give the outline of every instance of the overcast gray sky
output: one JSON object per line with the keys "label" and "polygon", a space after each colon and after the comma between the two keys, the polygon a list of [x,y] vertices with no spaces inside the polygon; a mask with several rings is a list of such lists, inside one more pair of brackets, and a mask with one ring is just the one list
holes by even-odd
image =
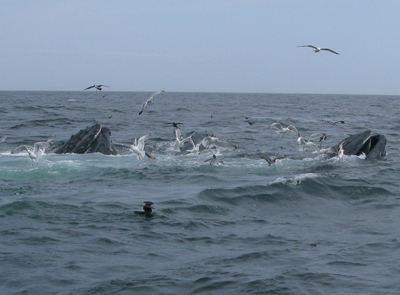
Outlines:
{"label": "overcast gray sky", "polygon": [[[204,0],[194,1],[182,0],[144,1],[66,0],[38,0],[34,1],[2,0],[0,9],[1,51],[0,90],[81,90],[93,84],[105,84],[111,86],[105,91],[155,91],[161,89],[168,91],[213,92],[306,93],[384,94],[400,95],[400,1],[352,0],[335,1],[307,0]],[[341,54],[337,55],[328,52],[314,53],[312,49],[296,47],[307,44],[331,48]]]}

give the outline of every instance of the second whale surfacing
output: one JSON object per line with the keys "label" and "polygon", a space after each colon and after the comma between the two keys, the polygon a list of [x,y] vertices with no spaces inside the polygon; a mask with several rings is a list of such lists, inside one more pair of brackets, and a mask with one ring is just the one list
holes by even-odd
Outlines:
{"label": "second whale surfacing", "polygon": [[387,140],[385,136],[380,134],[372,135],[372,131],[369,130],[349,136],[332,148],[337,151],[343,148],[343,154],[348,156],[353,155],[359,156],[364,154],[366,160],[375,159],[380,159],[386,156],[386,152],[385,148]]}

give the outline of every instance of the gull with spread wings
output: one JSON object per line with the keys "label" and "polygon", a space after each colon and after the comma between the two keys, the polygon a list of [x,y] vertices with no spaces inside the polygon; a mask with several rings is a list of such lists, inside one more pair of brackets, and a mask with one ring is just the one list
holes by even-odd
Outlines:
{"label": "gull with spread wings", "polygon": [[141,109],[139,112],[139,115],[141,115],[144,110],[147,106],[149,103],[150,105],[153,100],[154,96],[155,96],[163,92],[164,92],[164,90],[160,90],[162,91],[159,91],[152,93],[146,101],[142,104]]}
{"label": "gull with spread wings", "polygon": [[317,53],[321,51],[321,50],[326,51],[328,51],[335,54],[339,55],[340,54],[336,52],[331,49],[327,48],[322,48],[311,45],[305,45],[303,46],[297,46],[300,47],[308,47],[313,48],[315,53]]}
{"label": "gull with spread wings", "polygon": [[83,90],[87,90],[92,88],[96,88],[96,92],[97,90],[102,91],[102,87],[110,87],[108,86],[99,84],[101,85],[99,85],[95,84],[95,85],[90,86]]}

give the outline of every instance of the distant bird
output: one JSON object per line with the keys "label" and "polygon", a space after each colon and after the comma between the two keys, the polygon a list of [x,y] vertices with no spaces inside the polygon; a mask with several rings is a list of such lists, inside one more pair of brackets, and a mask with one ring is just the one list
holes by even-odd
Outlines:
{"label": "distant bird", "polygon": [[277,163],[278,160],[281,160],[285,158],[286,157],[279,157],[272,159],[267,156],[262,156],[259,158],[266,160],[269,165],[270,166]]}
{"label": "distant bird", "polygon": [[141,109],[139,112],[139,115],[141,115],[144,110],[147,106],[149,103],[150,105],[153,100],[154,96],[155,96],[163,92],[164,92],[164,90],[160,90],[162,91],[159,91],[152,93],[146,101],[142,104]]}
{"label": "distant bird", "polygon": [[246,119],[245,122],[246,122],[250,125],[253,125],[254,123],[248,120],[250,119],[247,117],[244,118]]}
{"label": "distant bird", "polygon": [[328,51],[335,54],[339,55],[340,54],[328,48],[322,48],[311,45],[305,45],[303,46],[297,46],[300,47],[308,47],[313,48],[315,53],[317,53],[321,51],[321,50]]}
{"label": "distant bird", "polygon": [[277,122],[273,123],[268,127],[268,129],[275,128],[278,130],[276,131],[278,134],[283,136],[285,133],[290,132],[295,132],[299,137],[299,133],[298,131],[293,125],[289,125],[289,126],[284,128],[280,123]]}
{"label": "distant bird", "polygon": [[173,125],[174,128],[179,128],[179,125],[177,124],[184,124],[182,123],[177,122],[179,123],[177,123],[173,122],[171,123],[167,123],[165,124]]}
{"label": "distant bird", "polygon": [[4,142],[6,140],[7,136],[3,136],[0,138],[0,142]]}
{"label": "distant bird", "polygon": [[332,122],[334,121],[325,120],[324,122],[329,124],[333,124],[336,125],[338,123],[345,124],[345,121],[338,121]]}
{"label": "distant bird", "polygon": [[136,137],[134,141],[134,142],[130,147],[132,151],[136,154],[137,154],[139,160],[141,160],[144,158],[145,154],[144,148],[145,146],[145,141],[149,136],[149,134],[147,134],[139,138],[139,140],[138,141]]}
{"label": "distant bird", "polygon": [[165,123],[168,125],[173,125],[174,129],[174,134],[176,130],[178,127],[179,129],[179,124],[184,124],[182,123],[177,122],[179,123],[177,123],[173,122],[171,123]]}
{"label": "distant bird", "polygon": [[205,162],[206,162],[210,161],[210,165],[221,165],[225,164],[221,161],[217,162],[217,158],[215,154],[214,154],[212,158],[204,161]]}
{"label": "distant bird", "polygon": [[95,84],[95,85],[90,86],[83,90],[87,90],[92,88],[96,88],[96,92],[97,90],[102,91],[102,87],[110,87],[108,86],[99,84],[101,85],[99,85]]}

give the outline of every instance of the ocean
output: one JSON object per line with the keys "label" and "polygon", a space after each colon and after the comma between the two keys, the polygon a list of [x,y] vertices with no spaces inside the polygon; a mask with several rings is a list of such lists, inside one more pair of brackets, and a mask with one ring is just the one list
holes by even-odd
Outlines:
{"label": "ocean", "polygon": [[[107,89],[102,92],[30,92],[0,91],[1,136],[7,136],[0,146],[0,294],[400,294],[400,195],[399,190],[400,96],[287,94],[203,93],[175,93],[167,91],[154,97],[153,103],[139,116],[140,106],[152,92],[111,92]],[[66,141],[76,132],[97,123],[110,128],[112,141],[117,147],[130,146],[135,139],[147,134],[146,149],[158,144],[163,147],[155,151],[155,159],[140,159],[128,149],[115,157],[101,154],[54,154],[49,151],[35,164],[26,153],[11,153],[19,145],[29,145],[53,137],[56,145]],[[366,160],[361,156],[324,159],[312,149],[300,152],[294,132],[281,136],[267,126],[275,122],[294,125],[305,138],[315,132],[326,132],[325,146],[334,146],[349,135],[367,130],[387,136],[386,157],[381,160]],[[237,148],[222,148],[212,152],[180,154],[169,149],[175,138],[172,122],[178,122],[183,133],[207,131]],[[153,202],[154,211],[151,217],[134,212],[142,209],[145,201]],[[271,167],[261,156],[284,157]],[[221,165],[209,165],[214,152]],[[329,124],[324,121],[342,121],[346,123]]]}

